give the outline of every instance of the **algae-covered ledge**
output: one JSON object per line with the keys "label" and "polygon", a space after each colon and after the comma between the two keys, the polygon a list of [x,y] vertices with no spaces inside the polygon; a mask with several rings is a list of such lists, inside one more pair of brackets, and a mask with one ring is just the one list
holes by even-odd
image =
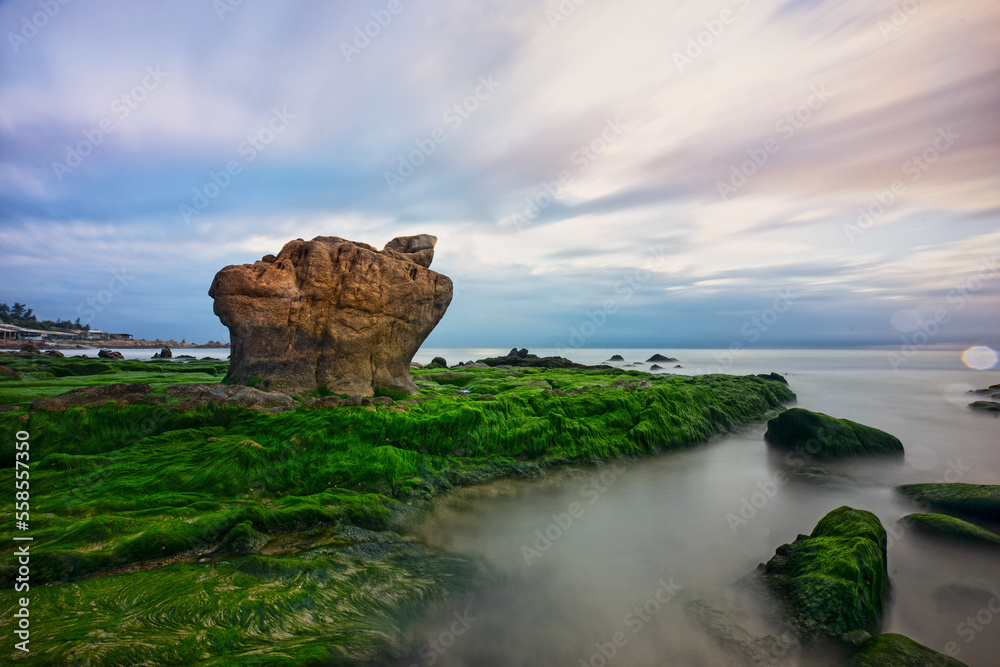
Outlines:
{"label": "algae-covered ledge", "polygon": [[[24,664],[49,664],[74,657],[95,661],[240,664],[250,655],[280,657],[289,665],[331,661],[347,664],[374,664],[403,650],[401,623],[490,578],[482,565],[463,557],[433,551],[397,532],[434,496],[451,488],[512,476],[532,476],[553,465],[640,456],[699,443],[772,414],[795,397],[782,381],[754,376],[658,376],[620,369],[503,367],[412,370],[417,394],[382,395],[353,407],[344,399],[293,395],[290,405],[243,404],[220,383],[228,367],[226,361],[135,361],[12,355],[6,363],[19,377],[0,380],[0,402],[11,407],[3,414],[2,475],[11,478],[14,449],[8,436],[19,429],[31,432],[34,462],[33,641],[48,648]],[[71,642],[60,619],[75,615]],[[14,572],[7,567],[1,574],[8,584]]]}

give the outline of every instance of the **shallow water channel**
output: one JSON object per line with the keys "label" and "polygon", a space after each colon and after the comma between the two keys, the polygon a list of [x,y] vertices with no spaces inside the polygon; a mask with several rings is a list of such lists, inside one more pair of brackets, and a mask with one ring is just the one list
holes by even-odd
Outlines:
{"label": "shallow water channel", "polygon": [[[798,533],[809,533],[822,515],[844,504],[876,513],[890,533],[889,568],[893,588],[882,631],[897,632],[976,667],[995,667],[1000,646],[1000,606],[1000,553],[932,538],[902,528],[899,518],[920,509],[892,491],[902,483],[953,481],[1000,484],[1000,420],[967,409],[966,389],[1000,382],[999,373],[964,369],[955,353],[929,352],[897,372],[888,369],[882,352],[837,352],[842,362],[811,352],[766,351],[742,360],[730,373],[777,371],[786,373],[800,406],[882,428],[900,437],[907,451],[906,460],[864,459],[803,463],[823,467],[830,475],[785,475],[798,464],[765,445],[763,422],[695,448],[630,462],[557,471],[538,481],[503,481],[443,497],[417,535],[433,547],[483,558],[499,572],[502,583],[455,602],[442,613],[419,621],[410,630],[415,650],[399,665],[631,665],[744,665],[743,658],[711,637],[684,610],[696,598],[733,612],[733,620],[750,633],[761,637],[778,629],[766,619],[767,599],[736,584]],[[775,665],[837,665],[843,655],[804,655],[794,651],[774,657]],[[699,351],[706,367],[712,362],[708,351]]]}

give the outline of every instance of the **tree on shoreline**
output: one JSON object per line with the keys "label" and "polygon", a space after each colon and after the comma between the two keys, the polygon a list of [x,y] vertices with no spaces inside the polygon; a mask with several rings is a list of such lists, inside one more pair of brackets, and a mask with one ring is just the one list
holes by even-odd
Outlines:
{"label": "tree on shoreline", "polygon": [[47,320],[39,321],[32,308],[28,308],[26,304],[16,302],[11,306],[5,303],[0,303],[0,322],[25,328],[31,328],[49,330],[79,330],[90,331],[90,324],[82,325],[79,318],[74,322],[69,320]]}

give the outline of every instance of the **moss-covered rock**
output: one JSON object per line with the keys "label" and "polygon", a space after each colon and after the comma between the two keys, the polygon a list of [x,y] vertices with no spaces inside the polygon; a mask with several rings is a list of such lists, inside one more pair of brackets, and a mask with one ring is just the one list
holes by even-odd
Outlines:
{"label": "moss-covered rock", "polygon": [[956,512],[1000,522],[1000,485],[981,485],[962,483],[925,483],[899,486],[897,490],[915,501],[949,512]]}
{"label": "moss-covered rock", "polygon": [[903,446],[899,439],[881,430],[844,419],[839,419],[800,408],[793,408],[783,412],[769,421],[765,437],[770,443],[785,449],[798,451],[817,457],[841,457],[884,454],[893,455],[903,454]]}
{"label": "moss-covered rock", "polygon": [[844,667],[966,667],[964,663],[926,647],[902,635],[891,633],[873,637],[863,644],[862,648],[844,663]]}
{"label": "moss-covered rock", "polygon": [[816,526],[811,536],[800,535],[793,543],[782,545],[771,560],[760,568],[763,581],[777,596],[784,606],[792,626],[805,643],[814,644],[826,638],[839,638],[858,629],[873,633],[878,627],[883,609],[883,599],[888,587],[886,552],[886,533],[878,518],[870,512],[843,506],[827,514]]}
{"label": "moss-covered rock", "polygon": [[248,520],[237,524],[231,529],[217,549],[217,553],[224,554],[249,554],[258,552],[268,541],[268,536],[254,530],[252,522]]}
{"label": "moss-covered rock", "polygon": [[915,513],[904,517],[900,520],[905,524],[931,534],[982,544],[994,546],[1000,546],[1000,536],[964,520],[940,514],[924,513]]}

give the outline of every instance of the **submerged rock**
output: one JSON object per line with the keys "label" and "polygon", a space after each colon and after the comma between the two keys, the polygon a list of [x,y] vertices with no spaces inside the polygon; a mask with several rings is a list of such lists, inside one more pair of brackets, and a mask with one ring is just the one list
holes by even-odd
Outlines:
{"label": "submerged rock", "polygon": [[900,521],[906,525],[931,534],[963,541],[993,546],[1000,546],[1000,536],[964,520],[940,514],[922,513],[916,513],[905,516]]}
{"label": "submerged rock", "polygon": [[793,408],[783,412],[769,421],[765,439],[772,444],[787,450],[795,450],[819,457],[842,457],[887,454],[903,454],[903,445],[896,437],[881,430],[844,419],[839,419],[800,408]]}
{"label": "submerged rock", "polygon": [[809,536],[799,535],[794,542],[780,546],[772,559],[758,568],[762,580],[777,596],[784,606],[790,622],[802,640],[807,643],[816,643],[826,638],[838,639],[855,631],[875,632],[879,625],[889,584],[886,553],[887,543],[886,532],[877,517],[870,512],[842,506],[823,517]]}
{"label": "submerged rock", "polygon": [[620,355],[616,354],[609,358],[610,361],[622,362],[624,361],[624,357]]}
{"label": "submerged rock", "polygon": [[803,466],[790,469],[789,474],[798,478],[815,482],[823,486],[830,488],[845,488],[856,487],[858,483],[846,473],[834,471],[829,471],[823,468],[814,466]]}
{"label": "submerged rock", "polygon": [[695,600],[686,607],[687,614],[701,625],[722,647],[743,658],[744,662],[752,667],[772,667],[799,644],[793,635],[787,632],[781,636],[771,635],[760,638],[755,637],[737,624],[732,617],[732,613],[714,608],[702,600]]}
{"label": "submerged rock", "polygon": [[646,363],[657,362],[676,362],[679,360],[677,359],[665,356],[661,354],[657,353],[652,356],[646,360]]}
{"label": "submerged rock", "polygon": [[977,410],[993,412],[1000,412],[1000,402],[994,401],[976,401],[968,405],[971,408]]}
{"label": "submerged rock", "polygon": [[962,483],[925,483],[923,484],[912,484],[896,487],[898,491],[915,501],[947,511],[961,513],[1000,522],[1000,485],[981,485]]}
{"label": "submerged rock", "polygon": [[227,266],[217,273],[208,294],[215,299],[214,311],[231,332],[232,350],[228,381],[243,384],[257,381],[262,388],[287,392],[313,392],[324,388],[335,393],[370,396],[380,387],[412,392],[418,391],[409,374],[409,364],[418,348],[443,316],[452,298],[453,284],[448,277],[429,270],[436,238],[428,235],[395,238],[380,251],[369,245],[334,237],[317,237],[310,241],[296,240],[287,243],[276,257],[269,256],[253,264]]}
{"label": "submerged rock", "polygon": [[968,667],[964,663],[926,647],[902,635],[891,633],[871,637],[861,647],[859,651],[852,656],[844,663],[845,667]]}
{"label": "submerged rock", "polygon": [[111,359],[124,359],[124,355],[119,351],[102,349],[98,353],[98,358]]}

